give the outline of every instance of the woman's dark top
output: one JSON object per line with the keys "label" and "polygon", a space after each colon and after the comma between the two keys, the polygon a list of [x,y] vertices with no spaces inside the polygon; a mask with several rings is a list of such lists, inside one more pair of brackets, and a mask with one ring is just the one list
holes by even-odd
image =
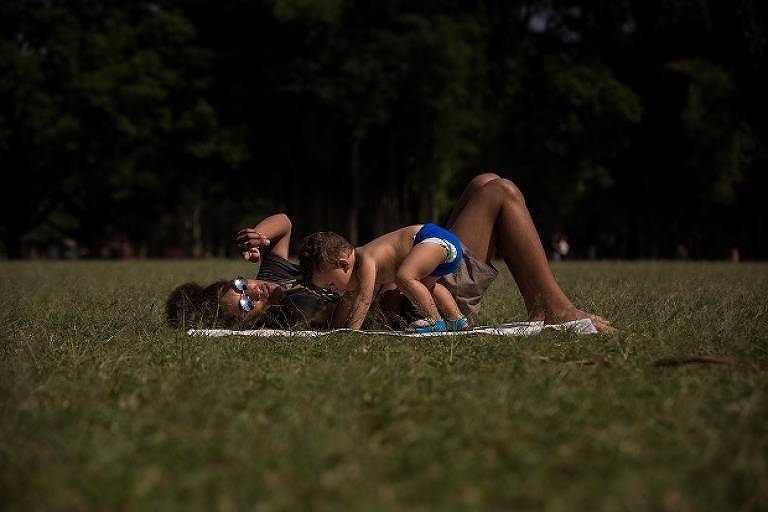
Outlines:
{"label": "woman's dark top", "polygon": [[256,279],[268,281],[276,283],[281,283],[296,280],[301,280],[302,276],[298,266],[281,257],[272,254],[268,254],[262,258],[260,267]]}
{"label": "woman's dark top", "polygon": [[297,265],[279,256],[268,254],[262,257],[257,279],[273,282],[283,285],[285,294],[281,302],[270,307],[267,311],[264,318],[264,326],[277,329],[304,328],[329,328],[328,320],[322,320],[331,318],[331,313],[340,299],[337,295],[322,292],[304,283],[300,269]]}

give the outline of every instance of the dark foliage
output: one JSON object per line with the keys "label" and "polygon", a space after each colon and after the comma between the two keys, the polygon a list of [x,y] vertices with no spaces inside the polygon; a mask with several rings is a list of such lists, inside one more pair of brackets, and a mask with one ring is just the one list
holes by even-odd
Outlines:
{"label": "dark foliage", "polygon": [[0,156],[4,177],[0,193],[0,252],[18,258],[52,243],[77,248],[72,255],[195,256],[235,254],[230,238],[237,229],[279,209],[294,219],[296,239],[315,230],[342,232],[353,245],[410,222],[443,222],[466,181],[479,172],[495,171],[521,186],[543,237],[567,232],[575,256],[725,258],[737,250],[742,258],[764,258],[768,253],[763,195],[768,188],[767,6],[758,0],[454,1],[265,0],[252,2],[176,0],[143,3],[10,0],[0,4]]}

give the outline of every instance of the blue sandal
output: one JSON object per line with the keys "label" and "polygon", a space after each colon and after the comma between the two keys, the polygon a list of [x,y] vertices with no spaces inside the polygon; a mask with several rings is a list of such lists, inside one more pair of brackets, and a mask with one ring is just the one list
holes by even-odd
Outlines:
{"label": "blue sandal", "polygon": [[460,331],[464,330],[468,328],[468,319],[464,316],[463,316],[455,320],[448,320],[447,323],[448,330],[453,332]]}
{"label": "blue sandal", "polygon": [[421,333],[440,332],[444,332],[448,330],[448,328],[445,320],[441,320],[433,321],[429,319],[422,319],[412,322],[410,325],[412,332]]}

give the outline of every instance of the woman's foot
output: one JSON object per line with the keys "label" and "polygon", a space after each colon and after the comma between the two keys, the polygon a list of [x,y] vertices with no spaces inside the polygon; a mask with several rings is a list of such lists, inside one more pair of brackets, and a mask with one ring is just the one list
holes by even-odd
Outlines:
{"label": "woman's foot", "polygon": [[598,315],[587,313],[580,312],[587,316],[581,318],[589,318],[595,327],[599,332],[607,334],[612,334],[620,332],[618,329],[612,326],[610,321]]}
{"label": "woman's foot", "polygon": [[609,334],[613,334],[619,332],[616,328],[612,326],[610,321],[598,315],[582,311],[574,308],[558,312],[550,312],[546,314],[542,312],[528,316],[530,321],[543,321],[548,324],[561,323],[589,318],[597,330],[602,333]]}

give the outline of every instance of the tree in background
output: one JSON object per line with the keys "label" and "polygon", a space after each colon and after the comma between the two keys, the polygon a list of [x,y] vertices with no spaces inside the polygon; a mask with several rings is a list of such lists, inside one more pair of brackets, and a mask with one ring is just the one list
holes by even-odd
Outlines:
{"label": "tree in background", "polygon": [[0,193],[2,250],[9,256],[21,256],[25,242],[68,235],[95,252],[103,241],[118,238],[130,241],[145,255],[160,255],[174,247],[191,256],[233,254],[229,239],[235,230],[278,208],[292,214],[296,239],[314,230],[335,230],[358,243],[404,224],[444,220],[465,182],[477,172],[496,171],[521,184],[543,237],[558,231],[568,233],[574,256],[637,257],[722,257],[736,247],[748,258],[768,255],[762,194],[766,186],[768,126],[766,55],[768,40],[766,5],[755,0],[633,0],[586,2],[578,0],[480,0],[473,2],[422,0],[264,0],[256,2],[177,0],[132,4],[80,0],[52,3],[15,0],[0,5],[0,156],[7,179]]}
{"label": "tree in background", "polygon": [[236,146],[217,125],[217,115],[204,96],[209,76],[210,52],[191,44],[196,31],[183,15],[148,4],[130,7],[107,3],[75,2],[37,5],[29,2],[5,3],[6,14],[18,24],[4,26],[2,65],[7,68],[0,81],[4,103],[0,119],[3,159],[15,179],[3,184],[3,239],[10,256],[19,255],[23,236],[42,224],[55,224],[58,218],[75,219],[66,226],[52,225],[86,243],[95,256],[98,243],[111,236],[124,236],[138,243],[152,239],[158,218],[190,193],[185,188],[206,188],[200,181],[219,182],[210,156],[225,153],[220,159],[238,160]]}

